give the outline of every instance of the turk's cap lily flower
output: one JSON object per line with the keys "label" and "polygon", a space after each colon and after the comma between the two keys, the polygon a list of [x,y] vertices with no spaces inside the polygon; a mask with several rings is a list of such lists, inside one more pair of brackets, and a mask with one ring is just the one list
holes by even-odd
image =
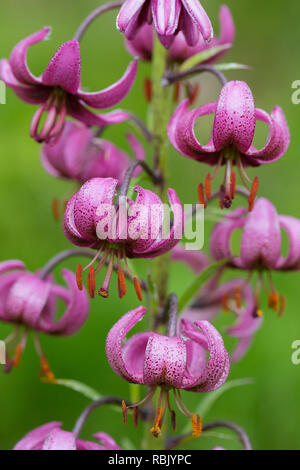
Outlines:
{"label": "turk's cap lily flower", "polygon": [[[169,199],[174,216],[172,225],[167,234],[164,226],[165,218],[164,212],[165,208],[160,198],[152,191],[136,186],[134,190],[137,194],[135,202],[126,197],[124,206],[120,200],[117,210],[115,204],[118,180],[111,178],[93,178],[84,184],[81,188],[69,201],[66,208],[64,219],[64,233],[70,242],[79,246],[87,246],[96,249],[95,260],[84,269],[90,268],[88,280],[88,288],[90,295],[94,297],[95,285],[95,276],[107,261],[108,268],[104,283],[97,293],[103,297],[107,297],[115,259],[118,267],[118,289],[120,298],[126,293],[126,286],[124,273],[121,266],[122,262],[128,275],[133,280],[139,300],[141,300],[142,296],[138,280],[131,271],[127,262],[127,258],[140,258],[151,259],[167,252],[173,248],[182,237],[184,222],[183,209],[175,190],[168,189]],[[79,268],[79,285],[81,285],[81,268]],[[97,266],[94,270],[93,263],[99,261]]]}
{"label": "turk's cap lily flower", "polygon": [[[61,135],[56,143],[47,143],[43,145],[41,158],[43,166],[48,173],[55,177],[75,180],[83,183],[94,177],[112,177],[121,182],[125,172],[130,163],[130,158],[126,153],[116,147],[112,142],[96,137],[92,131],[86,125],[73,122],[67,122]],[[127,138],[132,148],[135,158],[145,160],[145,154],[142,146],[133,134],[128,134]],[[139,168],[134,175],[136,177],[139,173]]]}
{"label": "turk's cap lily flower", "polygon": [[[81,64],[80,45],[77,40],[71,40],[61,45],[50,61],[42,75],[38,77],[32,74],[27,64],[27,52],[30,47],[48,38],[51,30],[50,26],[43,29],[23,39],[14,47],[9,60],[5,59],[0,60],[0,77],[8,87],[12,89],[19,98],[27,103],[40,106],[33,118],[30,133],[39,142],[48,141],[60,134],[64,126],[66,115],[71,116],[89,126],[97,126],[101,127],[110,124],[118,123],[128,119],[128,113],[117,110],[105,115],[98,115],[89,110],[86,106],[96,109],[104,109],[112,107],[120,102],[129,92],[134,82],[137,69],[137,60],[133,61],[129,66],[123,77],[116,83],[101,91],[90,93],[83,91],[80,86],[81,76]],[[45,112],[47,116],[43,126],[41,122]]]}
{"label": "turk's cap lily flower", "polygon": [[107,434],[102,432],[98,433],[93,436],[100,444],[93,442],[76,439],[73,433],[65,431],[61,429],[62,423],[58,422],[50,422],[31,431],[22,438],[15,446],[13,450],[94,450],[121,450],[112,437]]}
{"label": "turk's cap lily flower", "polygon": [[[201,431],[201,421],[199,415],[197,418],[188,410],[181,397],[181,390],[191,391],[199,393],[212,391],[218,388],[226,381],[229,371],[229,358],[221,336],[211,324],[205,321],[192,324],[187,320],[181,320],[181,336],[168,337],[154,332],[137,333],[124,343],[127,333],[142,319],[146,312],[145,307],[139,307],[125,314],[112,328],[108,334],[106,342],[106,352],[109,363],[116,374],[131,383],[142,384],[150,387],[150,391],[144,400],[134,406],[148,403],[152,399],[157,387],[160,387],[160,394],[155,422],[151,432],[157,437],[160,433],[163,418],[167,406],[171,414],[173,429],[176,429],[176,416],[170,405],[169,392],[173,392],[175,402],[182,413],[192,419],[194,435],[199,435]],[[209,353],[208,363],[206,357]]]}
{"label": "turk's cap lily flower", "polygon": [[[215,226],[212,233],[210,245],[212,255],[217,261],[228,257],[231,266],[251,272],[256,270],[259,275],[259,280],[257,288],[258,294],[260,290],[259,286],[263,284],[262,276],[264,272],[267,272],[269,286],[270,290],[269,301],[269,306],[282,315],[285,302],[284,297],[279,297],[272,283],[271,276],[271,270],[299,270],[300,266],[300,221],[293,217],[278,214],[276,209],[270,201],[264,198],[261,198],[257,200],[252,213],[246,214],[244,209],[238,209]],[[242,236],[239,256],[234,256],[231,249],[230,243],[233,232],[238,229],[242,229]],[[289,249],[288,253],[285,257],[281,255],[281,228],[286,232],[289,240]]]}
{"label": "turk's cap lily flower", "polygon": [[[244,185],[252,184],[249,196],[249,209],[252,211],[258,187],[257,177],[252,182],[246,173],[244,167],[249,166],[257,166],[273,162],[281,158],[287,151],[290,141],[289,129],[281,107],[276,106],[269,115],[265,110],[256,108],[251,90],[245,82],[237,81],[231,81],[223,86],[218,101],[206,104],[193,110],[188,109],[189,100],[184,100],[176,109],[168,125],[168,135],[171,143],[179,153],[185,156],[216,167],[212,177],[209,173],[205,180],[205,189],[206,199],[210,199],[211,180],[215,177],[222,165],[226,166],[225,177],[225,184],[220,187],[220,206],[229,208],[235,196],[236,184],[236,175],[232,168],[236,166]],[[211,138],[208,143],[204,145],[200,143],[195,134],[194,126],[199,117],[214,114],[214,121]],[[269,133],[266,143],[260,150],[253,145],[256,121],[265,122],[269,128]],[[205,206],[204,189],[202,183],[199,187],[199,199]]]}
{"label": "turk's cap lily flower", "polygon": [[144,24],[153,22],[157,33],[160,40],[165,47],[169,48],[177,34],[182,31],[188,45],[193,46],[198,42],[200,34],[205,41],[210,41],[213,36],[213,29],[209,18],[201,4],[198,0],[126,0],[120,10],[117,20],[117,28],[124,33],[127,39],[133,39]]}
{"label": "turk's cap lily flower", "polygon": [[[78,291],[75,275],[67,269],[61,271],[67,287],[56,284],[51,275],[44,280],[40,278],[39,273],[32,273],[26,270],[25,266],[20,260],[0,262],[0,321],[6,322],[15,325],[15,333],[8,338],[7,349],[11,347],[20,334],[21,338],[17,345],[15,356],[11,365],[18,366],[20,358],[26,344],[27,337],[30,330],[35,331],[35,345],[46,373],[46,360],[41,350],[37,333],[41,332],[52,335],[67,336],[75,334],[83,325],[87,319],[89,308],[88,298],[85,291]],[[66,306],[64,314],[56,321],[56,302],[59,298]]]}
{"label": "turk's cap lily flower", "polygon": [[[227,6],[223,5],[220,9],[219,15],[220,25],[220,33],[219,37],[214,37],[208,44],[201,35],[194,46],[189,46],[183,33],[179,32],[176,36],[169,49],[169,57],[171,61],[181,63],[195,55],[218,46],[223,46],[228,45],[228,49],[217,53],[202,63],[205,64],[215,63],[219,59],[231,48],[235,38],[235,29],[233,19],[230,10]],[[130,40],[125,38],[126,47],[129,53],[134,57],[138,57],[142,60],[147,61],[152,61],[153,43],[153,26],[146,23],[141,28],[134,38]]]}

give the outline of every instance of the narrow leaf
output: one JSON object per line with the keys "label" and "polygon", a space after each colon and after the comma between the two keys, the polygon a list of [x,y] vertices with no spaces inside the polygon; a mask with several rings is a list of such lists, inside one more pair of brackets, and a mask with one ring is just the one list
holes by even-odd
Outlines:
{"label": "narrow leaf", "polygon": [[226,259],[211,265],[201,272],[187,289],[181,297],[178,303],[178,313],[180,313],[183,309],[187,307],[191,301],[198,292],[203,285],[216,273],[219,268],[226,264],[228,260]]}
{"label": "narrow leaf", "polygon": [[208,60],[212,57],[231,48],[232,45],[230,43],[224,45],[218,46],[208,49],[193,56],[188,59],[180,66],[179,71],[179,72],[183,72],[200,64]]}
{"label": "narrow leaf", "polygon": [[220,71],[239,70],[250,70],[251,68],[250,66],[243,64],[235,63],[231,62],[233,63],[222,63],[214,65],[214,68]]}
{"label": "narrow leaf", "polygon": [[96,400],[100,399],[102,395],[98,392],[89,386],[85,384],[75,380],[67,379],[57,379],[52,383],[60,385],[73,390],[79,393],[93,401]]}

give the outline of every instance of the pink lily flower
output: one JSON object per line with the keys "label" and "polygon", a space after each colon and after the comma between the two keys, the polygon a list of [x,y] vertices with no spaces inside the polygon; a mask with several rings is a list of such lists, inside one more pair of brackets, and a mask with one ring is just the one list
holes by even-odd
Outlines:
{"label": "pink lily flower", "polygon": [[[244,209],[238,209],[222,221],[216,224],[212,233],[210,245],[212,255],[217,261],[228,257],[230,266],[247,271],[251,274],[256,271],[258,275],[258,281],[256,289],[256,296],[257,314],[262,316],[262,312],[259,308],[259,297],[261,288],[265,286],[262,273],[266,272],[270,291],[268,305],[282,316],[285,305],[285,296],[280,296],[274,287],[271,278],[271,270],[295,271],[300,269],[300,220],[293,217],[284,215],[279,215],[271,202],[264,198],[259,198],[256,203],[252,212],[247,215]],[[237,229],[242,229],[242,236],[239,256],[234,256],[231,250],[230,243],[232,233]],[[281,253],[281,228],[287,233],[290,246],[287,256],[283,257]]]}
{"label": "pink lily flower", "polygon": [[[198,188],[200,204],[206,205],[206,200],[211,199],[211,181],[217,174],[222,165],[226,165],[224,184],[220,188],[220,208],[230,208],[236,192],[236,175],[233,170],[233,166],[237,167],[241,179],[244,185],[251,184],[251,190],[249,196],[249,210],[253,209],[258,187],[257,176],[252,183],[243,167],[250,166],[257,166],[273,162],[281,158],[287,150],[290,142],[290,136],[288,126],[282,110],[279,106],[274,108],[270,115],[263,110],[256,108],[251,90],[245,82],[237,81],[230,81],[222,89],[218,101],[209,103],[194,110],[188,111],[188,100],[184,100],[178,107],[171,118],[168,128],[168,135],[170,141],[177,151],[183,155],[216,167],[212,176],[208,174],[205,180],[205,189],[201,183]],[[197,118],[211,114],[215,115],[211,139],[206,145],[202,145],[195,136],[194,127]],[[269,135],[266,143],[260,151],[253,144],[256,121],[265,122],[269,127]]]}
{"label": "pink lily flower", "polygon": [[[112,177],[118,180],[119,185],[130,163],[130,159],[128,155],[119,149],[112,143],[106,140],[96,137],[90,129],[83,124],[72,122],[67,122],[58,141],[54,145],[52,142],[44,144],[42,148],[42,163],[46,171],[54,177],[74,180],[83,183],[94,177]],[[133,134],[128,134],[127,138],[132,148],[135,158],[145,160],[145,154],[142,146]],[[141,170],[137,169],[134,176],[138,175]]]}
{"label": "pink lily flower", "polygon": [[[46,39],[51,31],[51,27],[44,27],[43,29],[29,36],[18,43],[13,50],[9,60],[4,59],[0,61],[0,77],[15,93],[19,98],[27,103],[41,106],[34,116],[31,124],[30,135],[39,142],[47,142],[61,133],[67,114],[89,126],[97,126],[101,127],[110,124],[118,123],[128,119],[128,114],[118,110],[105,115],[98,115],[87,109],[86,105],[95,109],[103,109],[111,107],[120,102],[129,92],[134,82],[137,69],[137,61],[132,62],[124,75],[118,82],[99,92],[89,93],[83,91],[80,86],[81,74],[81,67],[80,44],[76,39],[63,43],[54,55],[43,73],[40,77],[34,76],[30,71],[27,64],[27,52],[29,47]],[[45,122],[41,124],[44,112],[47,116]]]}
{"label": "pink lily flower", "polygon": [[[227,6],[223,5],[220,9],[219,15],[220,27],[220,33],[219,37],[214,37],[208,44],[201,35],[194,46],[189,46],[183,33],[179,32],[176,36],[169,49],[169,55],[170,61],[181,63],[183,62],[192,56],[219,46],[223,46],[228,45],[228,49],[220,53],[217,53],[202,63],[205,64],[210,64],[214,63],[219,59],[232,47],[235,37],[235,28],[232,16],[230,10]],[[131,55],[145,61],[152,61],[153,41],[153,26],[146,23],[141,28],[134,38],[130,40],[126,38],[125,39],[126,48]]]}
{"label": "pink lily flower", "polygon": [[[125,338],[128,332],[142,319],[146,312],[145,307],[139,307],[124,315],[112,328],[108,334],[106,342],[106,352],[109,363],[116,374],[131,383],[146,385],[150,390],[144,399],[133,406],[146,405],[153,397],[158,386],[160,391],[154,425],[151,431],[155,437],[159,437],[167,407],[171,413],[173,430],[176,430],[176,412],[171,408],[169,392],[173,392],[174,399],[180,411],[186,416],[191,416],[194,436],[199,436],[202,428],[200,416],[196,416],[190,412],[184,403],[181,394],[181,389],[198,393],[213,391],[220,387],[227,379],[229,371],[229,358],[221,336],[213,326],[207,321],[191,323],[187,320],[181,320],[181,332],[183,336],[168,337],[151,331],[135,334],[123,344]],[[126,422],[126,406],[123,402],[124,417]],[[206,358],[207,351],[210,355],[207,363]]]}
{"label": "pink lily flower", "polygon": [[[50,275],[44,280],[36,273],[32,273],[26,270],[25,265],[19,260],[0,262],[0,320],[15,326],[15,330],[5,341],[8,351],[18,340],[13,359],[8,359],[5,369],[9,371],[12,367],[18,367],[23,352],[26,345],[28,334],[30,330],[34,331],[35,344],[41,363],[42,373],[47,379],[53,381],[54,376],[50,369],[46,358],[41,349],[38,334],[42,332],[50,335],[67,336],[73,335],[80,329],[87,319],[89,308],[88,298],[85,291],[79,292],[76,283],[76,279],[73,273],[65,269],[61,272],[67,284],[67,288],[54,283],[53,279]],[[56,321],[56,299],[61,299],[66,305],[65,313]]]}
{"label": "pink lily flower", "polygon": [[50,422],[31,431],[22,438],[15,446],[13,450],[31,450],[80,450],[121,450],[114,440],[108,434],[101,432],[94,435],[93,437],[99,441],[100,445],[94,442],[84,441],[76,438],[72,432],[68,432],[61,429],[62,423],[58,422]]}
{"label": "pink lily flower", "polygon": [[[262,318],[257,315],[258,306],[257,308],[255,295],[251,288],[244,279],[234,279],[221,285],[220,286],[219,281],[222,271],[220,271],[205,284],[199,293],[193,305],[183,312],[181,318],[187,318],[190,322],[203,321],[207,321],[212,322],[216,317],[222,308],[225,313],[231,312],[236,317],[236,323],[227,329],[226,333],[230,336],[237,338],[238,342],[230,356],[233,362],[239,361],[247,352],[253,340],[253,336],[261,326],[262,322]],[[196,274],[201,273],[210,263],[206,254],[200,251],[187,251],[178,244],[172,251],[172,260],[185,262]],[[180,319],[177,326],[180,327]]]}
{"label": "pink lily flower", "polygon": [[[133,190],[138,194],[135,201],[126,198],[129,209],[125,208],[116,210],[114,202],[118,180],[111,178],[93,178],[84,184],[81,188],[69,201],[66,208],[63,227],[65,235],[72,244],[79,246],[86,246],[96,249],[95,259],[83,269],[90,269],[88,280],[88,291],[93,299],[95,291],[95,276],[107,262],[108,268],[103,285],[98,291],[99,295],[106,298],[109,294],[109,288],[115,260],[117,261],[118,271],[118,292],[121,299],[126,293],[126,285],[125,276],[121,264],[123,262],[128,276],[133,280],[138,299],[142,301],[142,292],[138,279],[131,271],[128,265],[127,258],[141,258],[150,259],[160,256],[173,248],[182,237],[184,222],[183,208],[175,190],[171,189],[168,190],[169,199],[174,216],[173,224],[167,236],[163,233],[164,221],[164,206],[160,198],[152,191],[136,186]],[[78,287],[82,287],[82,268],[80,264],[77,269],[77,277]],[[92,264],[98,262],[95,270]]]}
{"label": "pink lily flower", "polygon": [[188,45],[193,46],[198,42],[200,33],[205,41],[210,41],[213,37],[213,29],[209,18],[202,6],[198,0],[126,0],[120,10],[117,20],[117,27],[119,31],[124,33],[127,39],[133,39],[144,24],[153,22],[157,33],[160,40],[165,47],[169,48],[177,34],[182,31]]}

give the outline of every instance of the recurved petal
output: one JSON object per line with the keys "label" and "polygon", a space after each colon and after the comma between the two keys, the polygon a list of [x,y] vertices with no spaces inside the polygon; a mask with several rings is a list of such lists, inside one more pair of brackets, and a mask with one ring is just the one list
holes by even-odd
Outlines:
{"label": "recurved petal", "polygon": [[86,108],[81,104],[77,98],[71,97],[69,95],[67,103],[68,114],[77,120],[89,126],[94,126],[103,127],[108,125],[120,123],[127,120],[131,117],[128,112],[121,110],[117,110],[104,114],[96,114],[92,112]]}
{"label": "recurved petal", "polygon": [[198,25],[196,23],[186,10],[183,7],[182,10],[180,21],[180,28],[185,38],[185,40],[188,46],[192,47],[197,45],[197,44],[200,40],[200,33]]}
{"label": "recurved petal", "polygon": [[10,260],[6,261],[0,262],[0,274],[2,274],[12,270],[25,270],[25,266],[23,262],[19,260]]}
{"label": "recurved petal", "polygon": [[216,224],[213,229],[210,241],[210,249],[211,253],[215,260],[219,261],[223,259],[228,258],[232,260],[233,254],[231,250],[231,237],[234,230],[243,226],[245,222],[245,218],[243,216],[245,212],[245,209],[236,209],[229,218],[228,216],[222,221]]}
{"label": "recurved petal", "polygon": [[152,15],[154,23],[156,30],[159,35],[168,36],[174,34],[178,26],[179,18],[181,10],[181,0],[151,0],[152,11]]}
{"label": "recurved petal", "polygon": [[188,100],[183,100],[177,108],[172,116],[168,126],[168,136],[171,143],[177,151],[186,156],[199,161],[211,162],[211,164],[217,163],[219,157],[214,146],[212,138],[207,145],[202,145],[195,136],[194,127],[196,121],[199,117],[208,115],[214,113],[218,103],[210,103],[188,112]]}
{"label": "recurved petal", "polygon": [[194,377],[186,373],[184,379],[183,387],[189,391],[202,392],[212,391],[220,387],[226,380],[228,376],[230,367],[228,354],[225,348],[223,340],[221,336],[215,328],[208,321],[196,322],[193,325],[186,320],[182,320],[183,328],[183,334],[203,347],[209,352],[209,358],[205,368],[203,371],[199,371],[199,375]]}
{"label": "recurved petal", "polygon": [[[211,40],[213,37],[213,29],[209,18],[206,12],[199,1],[200,0],[181,0],[183,5],[183,6],[193,21],[197,26],[201,33],[204,39],[207,41]],[[193,43],[188,45],[194,45]]]}
{"label": "recurved petal", "polygon": [[200,273],[203,269],[209,265],[209,260],[207,255],[203,252],[198,250],[194,251],[184,249],[183,244],[177,244],[172,250],[171,256],[173,261],[181,261],[188,265],[196,274]]}
{"label": "recurved petal", "polygon": [[276,269],[299,269],[300,265],[300,220],[290,216],[281,215],[279,218],[280,227],[285,230],[288,236],[289,244],[289,251],[285,258],[281,256],[277,264]]}
{"label": "recurved petal", "polygon": [[35,429],[26,434],[15,446],[13,450],[42,450],[43,445],[46,438],[49,434],[53,430],[61,428],[61,422],[50,422]]}
{"label": "recurved petal", "polygon": [[14,48],[11,54],[9,61],[14,75],[19,82],[26,85],[41,85],[41,79],[33,75],[30,71],[27,64],[27,52],[29,47],[48,38],[51,31],[51,27],[44,27],[43,29],[27,37],[19,42]]}
{"label": "recurved petal", "polygon": [[230,10],[226,5],[222,5],[219,12],[220,32],[219,37],[214,41],[216,46],[217,45],[230,44],[234,42],[235,36],[235,27],[232,15]]}
{"label": "recurved petal", "polygon": [[6,303],[6,310],[8,318],[12,321],[17,321],[19,320],[33,328],[38,328],[39,319],[46,304],[48,299],[51,286],[50,282],[40,280],[38,276],[30,273],[26,273],[17,280],[11,288]]}
{"label": "recurved petal", "polygon": [[4,59],[0,61],[0,77],[7,86],[11,88],[20,99],[27,103],[32,104],[40,104],[44,102],[48,98],[49,94],[49,90],[47,88],[40,85],[34,86],[20,84],[17,80],[12,71],[11,66],[8,60]]}
{"label": "recurved petal", "polygon": [[76,228],[82,237],[91,240],[98,240],[96,230],[98,222],[106,216],[108,210],[111,210],[112,215],[113,201],[115,196],[116,188],[118,184],[118,180],[111,178],[93,178],[85,183],[76,194],[76,198],[74,206],[74,221]]}
{"label": "recurved petal", "polygon": [[181,388],[186,365],[186,347],[184,342],[181,338],[175,337],[169,337],[154,333],[149,338],[147,345],[144,366],[144,384],[149,386],[163,383],[176,388]]}
{"label": "recurved petal", "polygon": [[215,115],[215,119],[213,129],[213,140],[215,147],[219,151],[231,145],[233,145],[244,154],[251,146],[253,140],[255,129],[256,115],[254,101],[252,93],[250,89],[246,83],[241,81],[229,81],[222,89],[219,98]]}
{"label": "recurved petal", "polygon": [[77,246],[93,246],[96,240],[94,236],[87,238],[82,235],[78,230],[75,224],[74,216],[75,210],[76,199],[77,193],[68,201],[66,208],[64,216],[63,225],[63,230],[65,235],[70,242]]}
{"label": "recurved petal", "polygon": [[286,152],[290,143],[290,134],[288,125],[284,114],[281,108],[278,106],[273,109],[270,115],[263,110],[259,109],[256,109],[256,119],[266,123],[269,125],[269,132],[266,144],[263,148],[259,150],[252,145],[246,153],[247,159],[257,164],[270,163],[280,159]]}
{"label": "recurved petal", "polygon": [[128,332],[142,319],[146,312],[145,308],[140,306],[121,317],[119,321],[112,327],[107,336],[106,343],[106,354],[109,363],[114,372],[122,378],[130,382],[137,383],[144,383],[140,380],[139,369],[137,371],[137,376],[131,373],[127,366],[123,356],[123,342]]}
{"label": "recurved petal", "polygon": [[42,83],[47,86],[55,87],[59,87],[71,94],[76,94],[78,90],[80,83],[81,67],[80,46],[79,42],[76,40],[71,40],[61,45],[52,58],[42,76]]}
{"label": "recurved petal", "polygon": [[70,271],[63,268],[62,273],[63,277],[69,289],[63,289],[59,286],[53,285],[51,289],[50,296],[59,297],[66,303],[66,310],[59,320],[56,323],[53,318],[42,315],[38,326],[40,330],[53,334],[69,336],[77,332],[83,325],[87,319],[89,311],[89,301],[85,290],[80,291],[77,286],[75,275]]}
{"label": "recurved petal", "polygon": [[142,7],[146,0],[126,0],[122,6],[118,15],[116,25],[117,23],[117,27],[120,32],[125,32],[129,24],[132,19],[138,12]]}
{"label": "recurved petal", "polygon": [[281,237],[279,218],[276,210],[271,202],[264,198],[261,198],[256,201],[253,211],[248,214],[243,230],[241,245],[241,261],[246,268],[251,268],[258,264],[263,263],[263,266],[271,269],[276,267],[280,257]]}
{"label": "recurved petal", "polygon": [[127,340],[123,347],[123,359],[127,370],[130,376],[134,377],[135,381],[139,383],[143,383],[143,375],[146,349],[149,338],[152,334],[151,332],[145,332],[143,333],[139,333],[133,336]]}
{"label": "recurved petal", "polygon": [[81,90],[79,90],[78,94],[79,98],[83,100],[86,104],[96,109],[103,109],[111,107],[119,103],[129,92],[134,82],[136,76],[137,70],[137,60],[134,60],[128,67],[124,75],[119,81],[105,89],[101,91],[92,93],[87,93]]}
{"label": "recurved petal", "polygon": [[48,450],[46,451],[55,450],[76,450],[76,444],[75,437],[73,433],[64,431],[60,429],[53,429],[49,434],[46,439],[43,446],[42,450]]}

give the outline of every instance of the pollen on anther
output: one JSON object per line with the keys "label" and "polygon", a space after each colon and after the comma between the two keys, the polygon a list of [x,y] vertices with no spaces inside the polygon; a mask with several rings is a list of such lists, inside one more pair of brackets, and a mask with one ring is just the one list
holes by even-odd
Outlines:
{"label": "pollen on anther", "polygon": [[79,264],[76,269],[76,280],[78,289],[81,290],[83,289],[82,280],[82,273],[83,269],[81,264]]}
{"label": "pollen on anther", "polygon": [[205,200],[203,184],[201,182],[198,186],[198,199],[201,205],[202,204],[206,209],[207,205]]}
{"label": "pollen on anther", "polygon": [[279,305],[279,295],[276,291],[272,291],[269,295],[268,300],[268,307],[272,309],[276,312],[278,311]]}
{"label": "pollen on anther", "polygon": [[256,315],[259,317],[262,317],[263,315],[263,311],[261,309],[257,309],[256,311]]}
{"label": "pollen on anther", "polygon": [[108,298],[109,296],[109,292],[106,290],[102,288],[101,287],[98,291],[98,295],[104,298]]}
{"label": "pollen on anther", "polygon": [[207,200],[210,200],[211,198],[211,177],[209,173],[208,173],[205,178],[205,193]]}
{"label": "pollen on anther", "polygon": [[126,404],[124,400],[122,400],[122,410],[124,422],[125,426],[126,425],[128,424],[127,415],[127,408]]}
{"label": "pollen on anther", "polygon": [[196,415],[192,414],[191,417],[193,433],[192,434],[193,437],[199,438],[202,432],[202,423],[201,418],[199,414]]}
{"label": "pollen on anther", "polygon": [[258,177],[256,176],[254,179],[249,197],[248,196],[249,212],[251,212],[252,211],[254,207],[255,201],[257,195],[259,183],[258,181]]}
{"label": "pollen on anther", "polygon": [[136,293],[137,296],[139,301],[142,301],[142,292],[140,284],[137,278],[135,277],[133,280]]}
{"label": "pollen on anther", "polygon": [[127,292],[126,285],[126,281],[125,277],[124,272],[122,269],[118,269],[118,281],[119,293],[119,297],[121,298],[126,295],[126,290]]}

